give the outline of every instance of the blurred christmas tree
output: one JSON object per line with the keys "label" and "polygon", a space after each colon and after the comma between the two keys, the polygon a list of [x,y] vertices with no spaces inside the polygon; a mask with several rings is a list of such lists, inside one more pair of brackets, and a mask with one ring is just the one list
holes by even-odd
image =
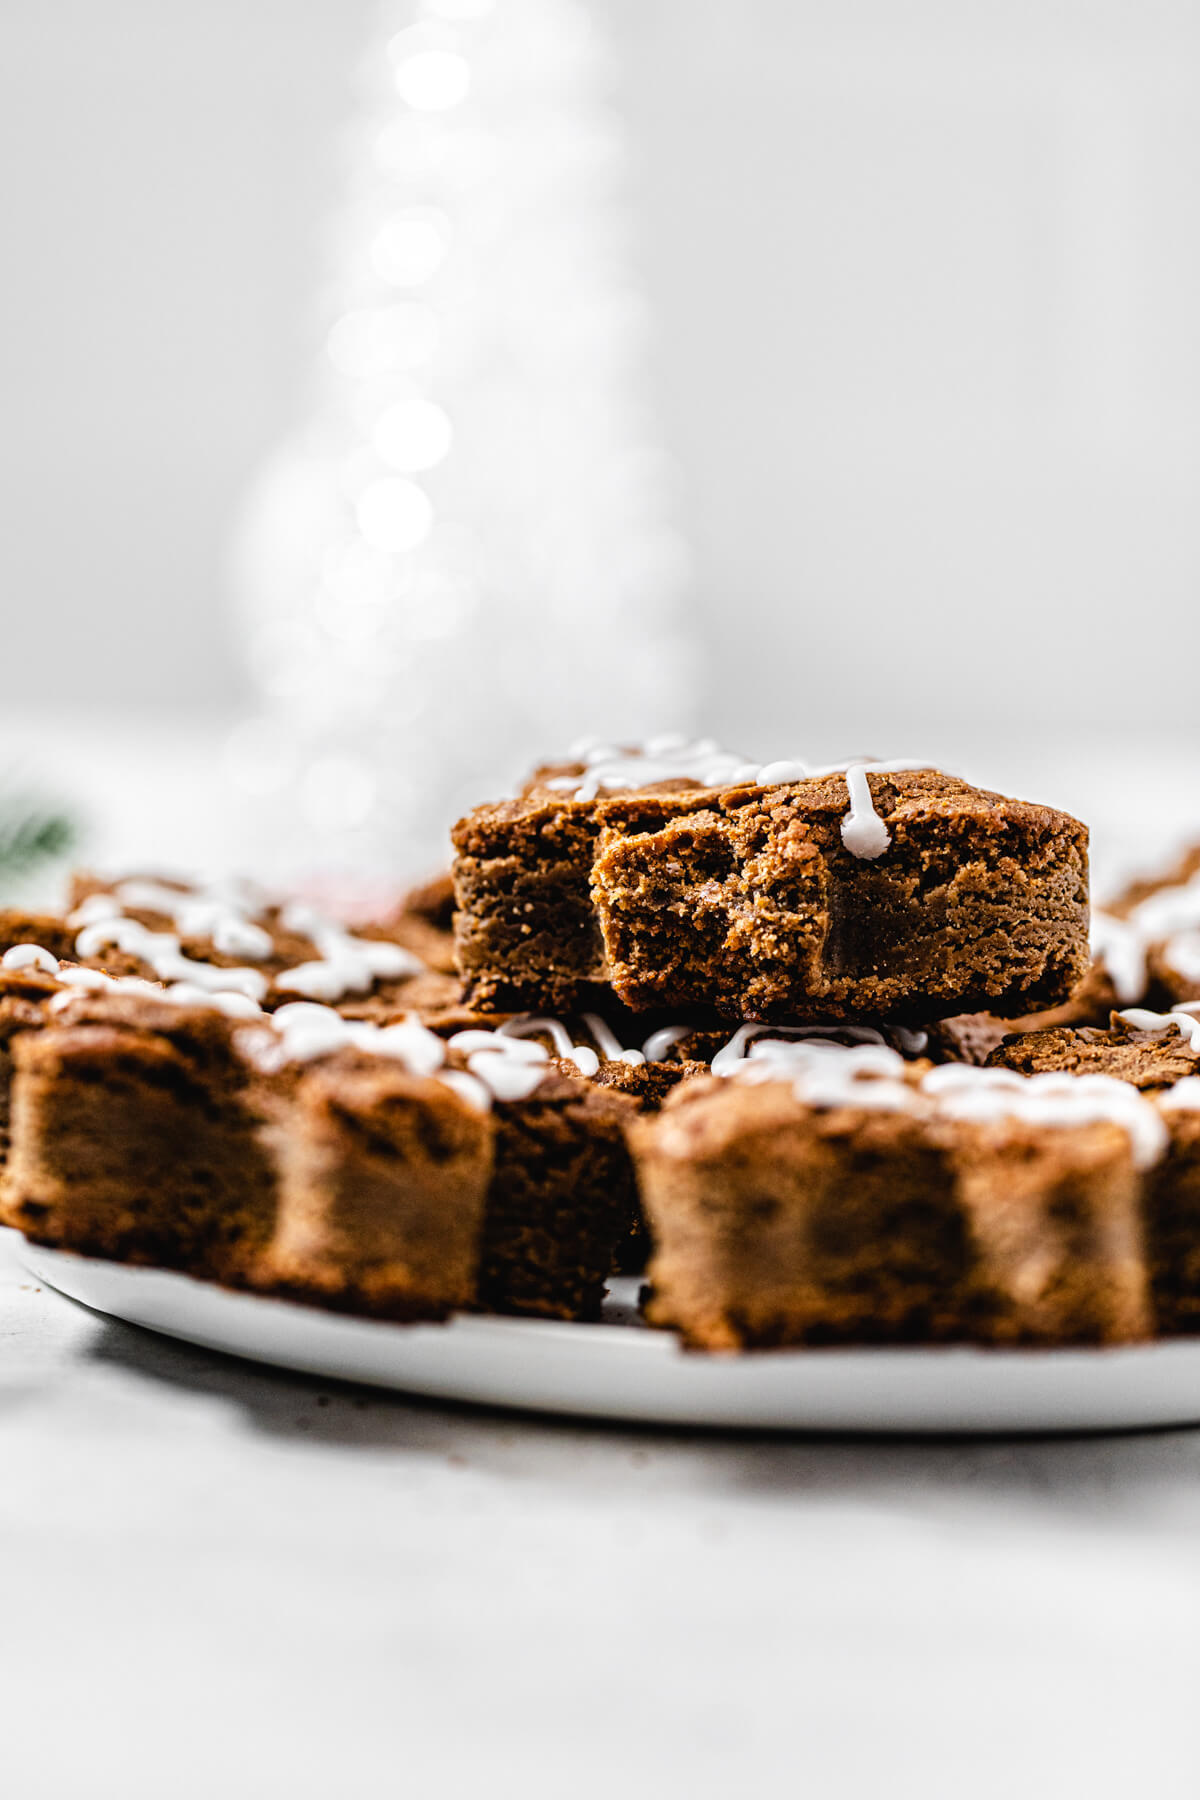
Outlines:
{"label": "blurred christmas tree", "polygon": [[75,841],[75,829],[72,821],[63,813],[17,787],[0,785],[0,898],[7,902],[19,897],[48,867],[65,856]]}
{"label": "blurred christmas tree", "polygon": [[412,0],[385,8],[365,73],[367,95],[352,137],[349,192],[325,299],[329,328],[309,424],[265,472],[242,549],[245,639],[262,706],[230,741],[231,769],[244,794],[257,797],[252,853],[260,864],[394,872],[444,857],[447,820],[521,770],[533,756],[591,732],[619,736],[688,725],[695,670],[678,603],[683,547],[667,521],[670,477],[637,383],[647,313],[629,272],[621,123],[603,99],[610,66],[592,14],[579,0]]}

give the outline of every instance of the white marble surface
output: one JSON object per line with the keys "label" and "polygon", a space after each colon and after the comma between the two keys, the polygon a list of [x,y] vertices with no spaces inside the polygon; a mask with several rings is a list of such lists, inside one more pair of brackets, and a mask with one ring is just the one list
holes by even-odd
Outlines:
{"label": "white marble surface", "polygon": [[[1126,1796],[1195,1800],[1200,1762],[1192,1721],[1200,1614],[1200,1434],[1190,1431],[1062,1441],[917,1444],[756,1439],[580,1427],[408,1403],[245,1366],[108,1322],[32,1285],[2,1249],[0,1264],[0,1792],[17,1800],[303,1800],[330,1795],[485,1796],[812,1796]],[[124,860],[149,833],[161,862],[188,831],[219,861],[223,815],[178,805],[206,791],[196,750],[163,751],[174,801],[130,734],[126,762],[87,758],[102,851]],[[1186,800],[1186,765],[1170,761],[1169,790],[1111,754],[1107,764],[1077,755],[1040,787],[1050,798],[1109,797],[1109,838],[1142,855]],[[81,766],[55,737],[64,778]]]}

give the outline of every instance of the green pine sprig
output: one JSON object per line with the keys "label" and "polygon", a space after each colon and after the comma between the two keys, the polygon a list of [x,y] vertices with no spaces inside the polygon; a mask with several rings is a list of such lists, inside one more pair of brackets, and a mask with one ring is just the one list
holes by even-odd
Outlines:
{"label": "green pine sprig", "polygon": [[7,886],[26,877],[41,864],[65,855],[75,840],[74,822],[62,811],[49,807],[28,795],[10,794],[0,798],[0,886]]}

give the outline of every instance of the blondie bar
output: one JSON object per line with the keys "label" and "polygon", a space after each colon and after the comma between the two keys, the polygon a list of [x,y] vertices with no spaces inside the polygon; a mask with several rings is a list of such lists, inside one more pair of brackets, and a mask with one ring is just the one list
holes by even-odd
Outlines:
{"label": "blondie bar", "polygon": [[683,1086],[632,1132],[642,1192],[655,1243],[650,1319],[678,1329],[692,1346],[716,1349],[802,1344],[970,1340],[991,1343],[1119,1342],[1143,1338],[1153,1329],[1142,1244],[1142,1174],[1165,1150],[1167,1133],[1155,1108],[1120,1081],[1049,1076],[1030,1081],[1009,1071],[909,1063],[885,1049],[764,1041],[731,1075]]}
{"label": "blondie bar", "polygon": [[1137,1008],[1113,1014],[1108,1028],[1057,1029],[1006,1041],[992,1054],[992,1066],[1023,1072],[1093,1072],[1117,1078],[1155,1099],[1170,1136],[1165,1155],[1146,1175],[1144,1201],[1146,1251],[1158,1330],[1168,1333],[1200,1331],[1200,1021],[1194,1008],[1183,1006],[1164,1015]]}
{"label": "blondie bar", "polygon": [[812,1020],[872,1017],[912,1022],[981,1008],[1014,1015],[1065,999],[1084,971],[1087,955],[1087,833],[1063,812],[985,792],[939,771],[905,764],[852,764],[843,771],[805,775],[796,764],[749,768],[706,745],[675,753],[612,754],[540,770],[520,798],[478,808],[455,827],[458,961],[468,1003],[484,1011],[605,1004],[610,993],[634,1011],[709,1005],[727,1018]]}

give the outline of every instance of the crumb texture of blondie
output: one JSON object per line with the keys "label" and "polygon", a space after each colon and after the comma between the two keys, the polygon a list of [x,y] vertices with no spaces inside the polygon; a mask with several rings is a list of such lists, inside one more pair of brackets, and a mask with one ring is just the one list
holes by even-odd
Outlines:
{"label": "crumb texture of blondie", "polygon": [[887,848],[872,860],[848,851],[842,837],[849,799],[845,776],[830,775],[772,785],[706,790],[678,785],[580,801],[536,784],[518,800],[479,808],[456,826],[457,954],[468,1000],[483,1011],[575,1007],[607,988],[631,1010],[709,1005],[729,1019],[795,1020],[877,1018],[916,1022],[980,1009],[1017,1015],[1065,1000],[1088,967],[1087,833],[1077,821],[1053,809],[991,794],[932,769],[867,774],[873,806],[886,830]]}
{"label": "crumb texture of blondie", "polygon": [[1009,1037],[991,1051],[986,1066],[1011,1069],[1021,1074],[1062,1073],[1077,1075],[1097,1074],[1113,1077],[1144,1091],[1169,1088],[1182,1079],[1200,1074],[1200,1048],[1193,1048],[1189,1037],[1175,1024],[1156,1031],[1127,1026],[1116,1014],[1110,1027],[1064,1027]]}

